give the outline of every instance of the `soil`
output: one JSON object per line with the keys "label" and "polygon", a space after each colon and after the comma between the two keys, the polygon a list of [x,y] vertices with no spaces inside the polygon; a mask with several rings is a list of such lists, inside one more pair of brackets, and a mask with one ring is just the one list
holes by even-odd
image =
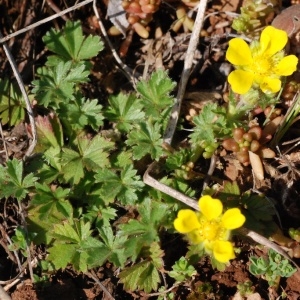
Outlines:
{"label": "soil", "polygon": [[[296,273],[288,279],[282,278],[277,290],[270,288],[265,280],[253,276],[248,272],[249,256],[262,251],[246,240],[236,240],[236,244],[242,245],[242,252],[224,271],[220,272],[213,268],[208,259],[203,259],[195,266],[198,272],[188,285],[174,287],[175,299],[285,299],[300,299],[300,272]],[[228,41],[225,34],[231,32],[232,13],[240,12],[241,0],[220,0],[209,2],[207,14],[211,13],[204,24],[201,40],[195,58],[197,62],[192,72],[188,86],[188,100],[182,109],[187,116],[192,108],[199,111],[199,97],[210,97],[211,101],[217,101],[225,89],[225,76],[220,67],[227,66],[224,57]],[[29,274],[25,274],[17,283],[11,283],[11,279],[17,276],[14,262],[0,246],[0,277],[2,285],[8,290],[12,300],[44,300],[109,299],[94,280],[85,274],[77,273],[70,269],[53,273],[48,280],[39,284],[33,284],[29,278]],[[164,34],[163,49],[168,49],[168,44],[171,40],[176,42],[169,59],[163,62],[173,80],[179,81],[183,65],[183,61],[189,40],[189,36],[181,30],[177,33],[168,30],[174,19],[174,7],[177,1],[162,2],[162,7],[155,15],[154,21],[149,24],[151,30],[149,39],[145,40],[133,33],[132,41],[127,41],[129,49],[123,52],[123,61],[136,72],[143,73],[145,62],[149,63],[149,72],[153,71],[157,62],[153,38],[155,29],[160,25]],[[41,25],[22,35],[12,38],[8,42],[25,84],[30,84],[36,69],[45,62],[45,51],[41,38],[51,27],[61,28],[66,20],[57,18],[52,21]],[[0,3],[0,17],[1,31],[4,36],[54,14],[55,6],[53,1],[21,0],[5,0]],[[90,82],[83,87],[88,98],[106,99],[107,95],[132,89],[127,79],[118,67],[108,47],[93,62],[93,72]],[[289,181],[294,183],[288,191],[285,203],[280,204],[284,212],[283,229],[300,226],[300,205],[295,202],[295,198],[299,198],[299,175],[290,179],[282,176],[268,185],[267,194],[276,198],[277,191],[282,191]],[[115,299],[148,299],[149,297],[141,293],[126,292],[118,281],[115,268],[109,263],[95,271],[98,278]],[[101,34],[95,21],[91,3],[81,8],[68,14],[68,18],[82,21],[85,33]],[[166,235],[163,242],[166,246],[166,270],[170,266],[186,252],[186,243],[179,237],[174,241],[172,237]],[[27,147],[23,140],[23,136],[26,132],[23,125],[13,128],[3,128],[6,133],[17,138],[10,142],[10,156],[20,158],[24,155],[24,151]],[[236,161],[228,162],[223,175],[228,180],[242,180],[246,186],[254,184],[239,176],[244,169]],[[5,213],[9,215],[10,224],[4,225],[11,229],[20,222],[16,203],[10,201],[1,204],[1,216]],[[2,47],[0,47],[0,78],[9,78],[13,81],[13,75]],[[248,281],[252,282],[251,295],[243,297],[237,292],[237,285]],[[106,14],[106,2],[98,1],[99,10],[107,30],[111,25],[110,21],[104,18]],[[62,1],[56,0],[55,4],[59,11],[74,5],[74,1]],[[123,36],[109,37],[117,50],[124,46]],[[295,148],[289,158],[295,166],[299,161],[299,149]],[[300,132],[296,125],[294,131]],[[4,224],[0,224],[2,233]],[[145,49],[153,47],[150,52]],[[202,289],[206,284],[208,289]],[[154,295],[151,299],[158,299]],[[287,6],[291,3],[283,3]],[[42,249],[40,255],[44,255]],[[294,261],[300,263],[299,259]]]}

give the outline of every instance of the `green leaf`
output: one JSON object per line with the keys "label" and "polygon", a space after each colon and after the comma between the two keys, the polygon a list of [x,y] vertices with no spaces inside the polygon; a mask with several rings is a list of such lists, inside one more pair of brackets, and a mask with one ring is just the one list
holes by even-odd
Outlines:
{"label": "green leaf", "polygon": [[176,280],[176,282],[183,282],[184,280],[188,280],[192,278],[193,275],[194,277],[197,273],[196,269],[193,267],[185,257],[181,257],[178,261],[176,261],[174,265],[172,267],[172,271],[170,271],[168,275]]}
{"label": "green leaf", "polygon": [[160,156],[162,156],[163,152],[162,145],[161,147],[163,141],[161,137],[161,128],[160,124],[156,123],[153,124],[149,119],[145,122],[141,122],[136,130],[132,130],[129,134],[126,143],[127,145],[132,146],[133,154],[134,159],[138,160],[149,154],[152,159],[158,160]]}
{"label": "green leaf", "polygon": [[8,162],[6,167],[0,165],[0,192],[2,197],[14,197],[19,201],[25,198],[29,192],[29,188],[33,187],[38,178],[34,177],[33,173],[28,174],[23,179],[23,162],[16,159],[6,161]]}
{"label": "green leaf", "polygon": [[123,283],[126,290],[134,291],[137,290],[143,290],[147,293],[149,293],[153,290],[157,290],[160,279],[159,274],[157,270],[151,261],[143,261],[131,267],[126,268],[121,272],[119,276],[122,283]]}
{"label": "green leaf", "polygon": [[73,22],[67,21],[65,28],[63,30],[59,30],[51,29],[43,38],[44,43],[45,43],[47,48],[58,55],[63,57],[66,60],[77,62],[81,60],[86,60],[91,58],[97,55],[104,47],[103,43],[98,36],[92,36],[84,37],[81,25],[79,21]]}
{"label": "green leaf", "polygon": [[52,217],[56,218],[56,217],[60,218],[60,214],[66,218],[70,218],[73,213],[73,208],[69,201],[65,199],[69,196],[70,189],[64,189],[61,187],[56,188],[58,189],[53,190],[45,184],[43,185],[36,183],[36,193],[32,199],[31,204],[38,207],[38,212],[40,213],[39,218],[42,219],[48,219]]}
{"label": "green leaf", "polygon": [[52,235],[55,239],[53,246],[48,249],[49,255],[47,259],[53,263],[56,269],[65,268],[67,264],[71,263],[75,269],[82,272],[86,272],[88,268],[88,261],[91,255],[95,255],[95,252],[103,247],[103,244],[99,241],[91,236],[90,224],[89,222],[85,223],[81,220],[79,221],[75,220],[73,224],[66,222],[59,224],[55,225]]}
{"label": "green leaf", "polygon": [[44,105],[46,108],[50,105],[54,107],[54,108],[58,108],[58,104],[61,102],[65,102],[73,98],[74,88],[77,83],[83,83],[88,81],[89,72],[85,70],[85,64],[79,64],[75,66],[72,66],[72,61],[67,62],[60,62],[56,65],[51,67],[44,67],[38,70],[38,75],[40,78],[32,82],[33,86],[32,92],[35,93],[35,97],[38,101],[40,105]]}
{"label": "green leaf", "polygon": [[274,223],[273,218],[276,212],[274,205],[269,199],[262,195],[252,194],[249,192],[246,193],[241,196],[241,203],[243,208],[242,211],[246,218],[246,221],[244,225],[247,228],[258,232],[264,235],[269,235],[277,229]]}
{"label": "green leaf", "polygon": [[62,163],[63,167],[62,169],[63,175],[65,180],[77,184],[84,175],[84,169],[87,169],[89,171],[96,171],[109,165],[108,157],[109,153],[104,150],[110,149],[113,147],[114,143],[106,140],[99,135],[97,135],[91,140],[86,137],[77,137],[78,146],[77,144],[78,150],[76,151],[67,148],[63,148],[63,152],[61,158]]}
{"label": "green leaf", "polygon": [[196,125],[192,134],[190,134],[190,138],[194,144],[199,143],[205,141],[209,144],[214,143],[217,138],[222,138],[230,133],[231,129],[228,125],[225,117],[226,111],[224,107],[220,107],[215,103],[207,103],[204,107],[200,114],[193,118],[193,121]]}
{"label": "green leaf", "polygon": [[59,108],[57,112],[63,120],[65,124],[70,126],[76,131],[82,130],[86,125],[90,126],[97,131],[102,124],[103,126],[102,105],[98,105],[98,100],[96,99],[92,100],[88,100],[83,97],[78,92],[75,96],[74,100],[72,100],[67,103],[64,102],[60,103]]}
{"label": "green leaf", "polygon": [[160,112],[166,108],[172,106],[174,99],[170,96],[170,92],[176,87],[176,83],[171,81],[166,72],[162,70],[158,70],[152,74],[149,80],[147,81],[142,80],[137,84],[137,88],[138,92],[142,95],[142,100],[144,103],[145,108],[147,112],[147,115],[151,115],[155,118],[160,116]]}
{"label": "green leaf", "polygon": [[124,244],[128,238],[125,236],[121,237],[117,235],[115,235],[110,225],[106,225],[102,226],[99,225],[97,228],[100,236],[104,243],[102,251],[105,252],[105,258],[98,255],[93,257],[91,256],[88,262],[91,267],[99,266],[103,263],[103,259],[108,260],[118,267],[124,267],[127,260],[126,250]]}
{"label": "green leaf", "polygon": [[142,111],[143,106],[141,104],[139,99],[133,94],[128,95],[121,93],[117,94],[119,95],[114,96],[110,96],[109,100],[109,105],[105,113],[106,118],[110,121],[116,123],[116,127],[121,131],[129,132],[133,125],[134,124],[139,122],[144,119],[145,114]]}
{"label": "green leaf", "polygon": [[128,236],[128,241],[124,244],[126,244],[126,251],[131,257],[133,261],[137,258],[142,248],[148,246],[148,247],[154,242],[159,242],[158,230],[161,225],[163,221],[168,215],[168,206],[159,202],[153,201],[155,200],[150,201],[150,199],[145,199],[142,204],[138,206],[138,212],[140,213],[140,217],[138,220],[134,219],[129,220],[127,224],[120,225],[120,230],[118,234],[120,236]]}
{"label": "green leaf", "polygon": [[110,170],[99,170],[95,176],[96,181],[103,183],[100,193],[103,198],[112,201],[116,198],[126,205],[135,203],[138,199],[138,192],[144,187],[144,183],[141,180],[140,176],[136,175],[137,171],[133,167],[132,165],[126,165],[122,170],[119,175]]}
{"label": "green leaf", "polygon": [[9,79],[0,80],[0,116],[2,125],[8,124],[10,126],[14,126],[18,124],[25,119],[25,106],[19,87],[15,84],[10,83]]}

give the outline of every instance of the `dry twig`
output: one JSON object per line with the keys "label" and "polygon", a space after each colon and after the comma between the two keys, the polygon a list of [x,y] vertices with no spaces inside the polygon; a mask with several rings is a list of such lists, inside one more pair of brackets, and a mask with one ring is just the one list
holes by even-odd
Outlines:
{"label": "dry twig", "polygon": [[[14,59],[6,43],[2,43],[4,44],[2,45],[6,55],[14,74],[20,89],[25,102],[27,111],[29,118],[31,128],[32,138],[33,138],[31,144],[27,150],[25,156],[26,157],[30,156],[32,153],[36,145],[37,141],[37,135],[35,122],[33,112],[30,101],[27,94],[23,81],[20,74],[18,70]],[[1,33],[0,34],[0,38],[2,38],[3,37]]]}
{"label": "dry twig", "polygon": [[196,19],[194,25],[193,31],[191,36],[184,63],[184,68],[182,72],[175,104],[172,109],[171,114],[164,136],[164,142],[171,145],[174,134],[179,117],[182,102],[185,92],[189,77],[191,72],[194,56],[198,43],[201,29],[203,25],[204,16],[207,4],[207,0],[202,0],[199,4]]}

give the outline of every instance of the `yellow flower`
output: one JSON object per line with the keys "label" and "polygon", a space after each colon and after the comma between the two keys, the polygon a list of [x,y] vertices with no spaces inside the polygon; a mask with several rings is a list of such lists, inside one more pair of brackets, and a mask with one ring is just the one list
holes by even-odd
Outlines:
{"label": "yellow flower", "polygon": [[220,262],[225,263],[234,258],[234,253],[232,243],[228,241],[230,237],[230,230],[241,227],[245,221],[245,217],[238,208],[233,208],[228,210],[222,215],[223,207],[222,203],[219,199],[215,199],[210,196],[206,195],[200,198],[198,203],[201,212],[195,212],[189,209],[180,210],[177,217],[174,222],[174,226],[177,231],[184,234],[187,234],[188,239],[194,244],[198,244],[202,243],[207,254],[211,255]]}
{"label": "yellow flower", "polygon": [[253,41],[249,46],[242,38],[233,38],[229,43],[229,47],[226,53],[227,60],[235,66],[236,70],[230,73],[228,77],[228,81],[231,85],[233,92],[240,94],[244,94],[248,92],[252,86],[260,88],[264,93],[275,93],[279,91],[281,87],[281,76],[289,76],[297,69],[298,58],[294,55],[289,55],[284,57],[284,48],[287,43],[288,39],[287,33],[284,31],[268,25],[262,32],[259,41]]}

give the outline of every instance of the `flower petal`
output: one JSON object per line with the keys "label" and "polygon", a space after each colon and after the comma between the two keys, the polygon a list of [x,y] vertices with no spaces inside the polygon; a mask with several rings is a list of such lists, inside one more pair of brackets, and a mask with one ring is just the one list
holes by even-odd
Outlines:
{"label": "flower petal", "polygon": [[281,80],[277,78],[268,77],[264,77],[262,82],[260,83],[260,87],[263,92],[267,94],[274,93],[278,92],[280,90],[281,86]]}
{"label": "flower petal", "polygon": [[244,223],[246,219],[244,215],[241,213],[240,209],[236,208],[231,208],[233,209],[229,209],[223,214],[222,219],[222,223],[225,228],[230,230],[235,229],[241,227]]}
{"label": "flower petal", "polygon": [[233,248],[232,243],[228,241],[217,241],[214,243],[213,250],[213,254],[216,260],[217,260],[222,263],[227,263],[230,259],[234,259],[235,257],[234,251]]}
{"label": "flower petal", "polygon": [[292,74],[292,73],[296,71],[298,62],[298,58],[294,55],[289,55],[285,57],[277,64],[277,65],[275,69],[276,74],[282,76],[288,76]]}
{"label": "flower petal", "polygon": [[216,219],[217,218],[222,214],[223,206],[222,202],[218,199],[215,199],[208,195],[204,195],[206,196],[202,196],[199,200],[199,207],[201,212],[205,217],[208,220]]}
{"label": "flower petal", "polygon": [[228,81],[230,84],[233,91],[234,92],[240,94],[244,94],[248,92],[251,87],[253,83],[254,77],[254,73],[249,72],[242,70],[236,70],[232,72],[231,72],[228,77]]}
{"label": "flower petal", "polygon": [[274,55],[277,52],[283,49],[287,43],[288,39],[287,33],[284,31],[276,28],[272,26],[268,26],[262,31],[260,39],[260,45],[261,51],[265,53],[266,55],[270,56]]}
{"label": "flower petal", "polygon": [[181,233],[188,233],[200,227],[200,224],[198,220],[197,214],[193,211],[189,209],[183,209],[178,212],[178,216],[177,217],[174,221],[174,226],[177,231]]}
{"label": "flower petal", "polygon": [[234,65],[239,66],[248,65],[252,63],[253,62],[252,55],[250,49],[248,45],[243,39],[238,38],[234,38],[229,41],[229,47],[226,53],[226,59],[231,63]]}

